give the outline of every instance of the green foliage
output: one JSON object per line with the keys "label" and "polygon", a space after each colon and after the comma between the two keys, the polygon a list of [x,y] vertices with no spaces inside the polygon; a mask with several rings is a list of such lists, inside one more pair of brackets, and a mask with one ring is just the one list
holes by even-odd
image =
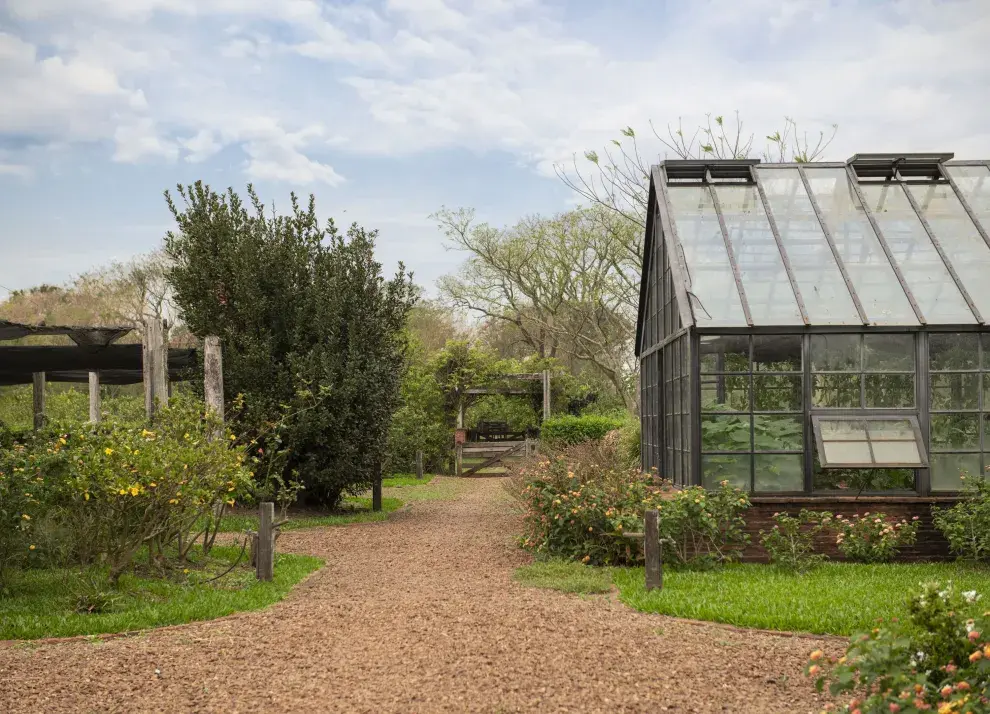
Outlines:
{"label": "green foliage", "polygon": [[265,437],[273,422],[283,423],[280,470],[286,484],[298,474],[308,500],[334,506],[346,492],[355,493],[370,485],[384,456],[391,417],[399,405],[400,384],[405,367],[405,320],[414,300],[414,287],[401,264],[395,277],[387,281],[374,257],[375,234],[353,224],[344,236],[331,220],[321,228],[312,196],[304,209],[293,194],[289,215],[266,215],[264,205],[249,185],[250,210],[233,190],[221,195],[199,182],[189,187],[177,187],[182,207],[165,194],[179,230],[166,235],[165,252],[174,265],[168,273],[176,304],[194,335],[219,335],[224,348],[224,375],[227,394],[244,394],[246,407],[234,416],[241,431],[254,437],[262,460],[279,451],[267,449]]}
{"label": "green foliage", "polygon": [[[48,383],[46,387],[45,413],[49,421],[66,424],[87,422],[89,418],[89,402],[88,389],[68,384]],[[145,419],[145,405],[140,385],[103,387],[101,410],[104,416],[120,422],[139,423]],[[31,385],[0,386],[0,423],[15,431],[27,431],[33,427],[33,389]]]}
{"label": "green foliage", "polygon": [[643,568],[613,568],[613,578],[620,591],[622,601],[640,611],[685,618],[713,621],[745,627],[846,636],[875,627],[878,619],[903,618],[907,616],[906,593],[933,579],[952,580],[960,589],[986,591],[990,586],[990,571],[967,564],[950,562],[928,563],[867,564],[843,562],[826,562],[804,573],[758,563],[733,563],[717,569],[664,569],[664,589],[645,591]]}
{"label": "green foliage", "polygon": [[816,536],[832,522],[833,517],[831,513],[825,511],[819,512],[802,509],[796,517],[783,513],[774,513],[773,518],[775,525],[768,531],[760,531],[760,542],[768,554],[773,564],[792,571],[803,572],[825,560],[826,555],[814,553],[814,541]]}
{"label": "green foliage", "polygon": [[835,517],[834,526],[838,532],[836,543],[840,551],[851,560],[870,563],[889,562],[900,548],[915,543],[918,527],[918,516],[911,521],[903,520],[895,521],[883,513],[866,513],[862,515],[856,514],[850,519],[840,515]]}
{"label": "green foliage", "polygon": [[229,574],[212,582],[206,582],[227,571],[240,556],[241,547],[217,547],[207,557],[197,553],[182,568],[170,571],[167,577],[151,576],[144,572],[124,573],[116,587],[110,585],[107,566],[94,565],[86,568],[47,569],[35,568],[14,572],[8,590],[0,600],[0,640],[75,636],[132,631],[218,618],[235,612],[261,609],[281,599],[304,577],[322,566],[323,561],[314,557],[277,552],[273,582],[258,581],[245,556]]}
{"label": "green foliage", "polygon": [[[230,445],[231,438],[211,440],[207,437],[220,425],[192,399],[175,397],[157,418],[154,430],[111,422],[71,429],[54,426],[0,453],[0,564],[20,564],[41,559],[72,563],[107,563],[113,582],[130,566],[138,550],[146,546],[163,560],[166,547],[179,542],[179,558],[185,558],[199,530],[196,524],[206,517],[213,526],[212,516],[250,489],[251,481],[243,448]],[[204,548],[213,545],[209,526]]]}
{"label": "green foliage", "polygon": [[466,414],[466,424],[469,428],[475,426],[482,421],[502,421],[507,423],[510,431],[525,431],[539,426],[539,416],[531,401],[525,401],[516,397],[499,394],[494,394],[481,397],[469,407]]}
{"label": "green foliage", "polygon": [[569,593],[594,594],[610,592],[612,585],[611,570],[607,568],[591,567],[578,562],[556,559],[552,559],[545,561],[538,561],[516,569],[513,576],[516,581],[527,587],[546,588]]}
{"label": "green foliage", "polygon": [[806,670],[820,691],[827,685],[832,696],[848,695],[852,698],[843,706],[842,711],[864,714],[935,711],[946,714],[965,712],[984,714],[990,710],[987,697],[990,692],[990,619],[986,613],[967,618],[979,596],[975,591],[960,593],[950,584],[932,582],[924,585],[909,597],[907,620],[894,619],[853,637],[844,656],[834,661],[819,650],[812,652]]}
{"label": "green foliage", "polygon": [[640,547],[622,537],[623,533],[642,532],[645,511],[654,508],[659,511],[659,525],[666,563],[675,566],[705,567],[731,561],[738,557],[747,540],[741,513],[750,503],[744,493],[723,483],[718,490],[708,491],[700,487],[678,490],[630,465],[622,451],[620,439],[611,435],[608,439],[589,441],[565,448],[559,454],[536,460],[514,475],[512,489],[523,505],[526,530],[520,540],[522,547],[541,554],[576,559],[593,564],[623,564],[641,560]]}
{"label": "green foliage", "polygon": [[388,438],[387,457],[383,467],[385,474],[414,471],[416,450],[423,450],[424,469],[443,472],[448,464],[453,443],[451,428],[445,406],[445,396],[437,380],[433,366],[418,355],[409,366],[401,383],[399,406],[392,416]]}
{"label": "green foliage", "polygon": [[947,509],[933,508],[933,522],[948,541],[952,552],[962,559],[976,561],[986,561],[990,555],[990,485],[985,479],[963,476],[962,501]]}
{"label": "green foliage", "polygon": [[623,417],[617,416],[592,415],[582,416],[564,415],[545,420],[541,428],[541,441],[550,448],[570,446],[593,440],[603,439],[609,432],[622,428],[626,421]]}

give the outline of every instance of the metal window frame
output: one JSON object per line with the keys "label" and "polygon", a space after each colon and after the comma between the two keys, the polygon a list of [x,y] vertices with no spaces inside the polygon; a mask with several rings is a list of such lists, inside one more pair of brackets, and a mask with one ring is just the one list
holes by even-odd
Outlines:
{"label": "metal window frame", "polygon": [[870,208],[860,187],[858,179],[851,164],[847,164],[845,168],[849,183],[867,218],[892,268],[894,273],[918,320],[921,325],[927,325],[926,320],[898,265],[877,221]]}
{"label": "metal window frame", "polygon": [[725,247],[731,267],[746,322],[749,327],[753,327],[754,323],[748,301],[742,281],[741,271],[735,257],[721,205],[713,185],[706,180],[705,184],[713,202]]}
{"label": "metal window frame", "polygon": [[[820,467],[824,469],[915,469],[929,468],[929,461],[918,414],[914,413],[894,415],[890,414],[878,414],[871,410],[862,410],[858,413],[829,414],[812,413],[812,423],[819,460]],[[821,429],[822,421],[870,422],[875,421],[908,421],[914,433],[916,446],[919,453],[919,462],[877,462],[874,457],[872,462],[865,463],[861,462],[828,464]],[[873,454],[872,443],[867,432],[866,444],[870,445],[871,456]],[[864,443],[857,440],[841,440],[858,443]],[[904,440],[889,440],[896,443]]]}
{"label": "metal window frame", "polygon": [[660,230],[669,263],[682,327],[686,328],[697,324],[693,305],[689,294],[691,285],[690,274],[684,261],[680,240],[672,216],[672,211],[667,190],[667,177],[662,165],[651,168],[651,178],[656,195],[660,219]]}
{"label": "metal window frame", "polygon": [[[978,218],[961,190],[955,180],[947,170],[946,172],[944,164],[939,166],[941,175],[952,189],[964,210],[969,217],[978,232],[990,248],[990,236],[981,224]],[[990,163],[965,163],[951,162],[946,165],[953,166],[984,166],[990,169]]]}
{"label": "metal window frame", "polygon": [[803,185],[808,196],[814,212],[842,277],[859,316],[864,326],[870,324],[870,320],[852,282],[843,260],[825,219],[821,208],[813,192],[803,164],[797,164],[796,166]]}

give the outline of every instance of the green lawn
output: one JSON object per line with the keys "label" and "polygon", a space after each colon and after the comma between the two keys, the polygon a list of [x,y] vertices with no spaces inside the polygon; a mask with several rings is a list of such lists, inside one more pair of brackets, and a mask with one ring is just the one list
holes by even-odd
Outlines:
{"label": "green lawn", "polygon": [[[216,618],[239,611],[261,609],[281,599],[300,580],[324,564],[320,558],[277,553],[273,582],[258,582],[245,557],[231,573],[212,583],[203,582],[227,569],[237,558],[241,548],[215,547],[208,561],[195,562],[165,578],[124,574],[115,590],[108,585],[105,568],[28,570],[13,572],[0,599],[0,639],[30,639],[131,631]],[[96,611],[80,612],[92,606]]]}
{"label": "green lawn", "polygon": [[[283,531],[320,526],[335,526],[382,521],[387,520],[388,514],[403,506],[403,501],[397,498],[382,496],[382,510],[378,512],[372,511],[372,501],[370,497],[352,497],[345,499],[344,505],[337,512],[325,514],[306,512],[294,517],[290,509],[289,521],[281,527]],[[258,515],[254,513],[235,512],[224,516],[220,529],[225,532],[242,532],[247,529],[258,530]],[[278,516],[276,511],[276,521]]]}
{"label": "green lawn", "polygon": [[424,474],[423,479],[417,479],[414,474],[398,474],[388,478],[383,478],[382,482],[383,488],[423,487],[429,484],[434,478],[432,474]]}
{"label": "green lawn", "polygon": [[822,634],[848,635],[874,626],[878,618],[904,617],[907,594],[923,582],[952,580],[960,590],[975,590],[983,594],[984,601],[990,600],[990,568],[959,563],[913,563],[870,565],[846,563],[826,563],[805,574],[783,572],[770,566],[757,564],[736,564],[709,571],[665,571],[663,590],[646,592],[643,568],[590,568],[577,563],[568,563],[565,568],[557,561],[534,563],[517,571],[517,578],[526,584],[575,592],[603,592],[603,583],[610,579],[618,588],[622,602],[638,610],[680,617],[721,622],[740,626]]}

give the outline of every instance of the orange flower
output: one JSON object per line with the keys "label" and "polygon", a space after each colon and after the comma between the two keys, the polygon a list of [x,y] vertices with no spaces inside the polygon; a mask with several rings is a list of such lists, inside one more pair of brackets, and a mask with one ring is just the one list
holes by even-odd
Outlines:
{"label": "orange flower", "polygon": [[983,655],[982,651],[978,650],[974,652],[968,657],[970,662],[974,663],[981,659]]}

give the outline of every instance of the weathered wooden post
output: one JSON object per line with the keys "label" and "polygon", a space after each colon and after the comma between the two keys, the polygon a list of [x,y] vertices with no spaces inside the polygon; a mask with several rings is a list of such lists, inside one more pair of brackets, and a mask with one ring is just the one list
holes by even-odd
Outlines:
{"label": "weathered wooden post", "polygon": [[644,540],[645,574],[645,586],[647,590],[662,589],[662,569],[658,514],[657,510],[652,509],[646,511],[645,517]]}
{"label": "weathered wooden post", "polygon": [[543,420],[549,419],[551,415],[550,375],[550,370],[544,370],[542,374],[543,400]]}
{"label": "weathered wooden post", "polygon": [[416,450],[416,478],[421,480],[424,476],[423,465],[423,454],[422,450]]}
{"label": "weathered wooden post", "polygon": [[145,393],[146,413],[149,420],[153,418],[158,408],[166,404],[168,400],[168,391],[167,352],[165,348],[163,322],[157,318],[150,318],[145,321],[145,327],[142,344],[143,374]]}
{"label": "weathered wooden post", "polygon": [[274,572],[274,534],[273,530],[274,516],[274,502],[261,502],[260,507],[258,536],[256,556],[256,576],[258,580],[272,581]]}
{"label": "weathered wooden post", "polygon": [[89,387],[89,422],[95,424],[101,422],[101,401],[100,378],[98,371],[91,371],[88,373]]}
{"label": "weathered wooden post", "polygon": [[219,420],[220,424],[212,436],[215,438],[222,437],[222,427],[224,416],[224,392],[221,343],[218,336],[207,336],[204,340],[204,394],[207,410],[213,413]]}
{"label": "weathered wooden post", "polygon": [[380,461],[376,467],[376,472],[373,484],[372,495],[372,510],[379,513],[382,509],[382,469]]}
{"label": "weathered wooden post", "polygon": [[46,374],[43,372],[35,372],[33,375],[33,429],[38,430],[43,429],[45,422],[45,406]]}

